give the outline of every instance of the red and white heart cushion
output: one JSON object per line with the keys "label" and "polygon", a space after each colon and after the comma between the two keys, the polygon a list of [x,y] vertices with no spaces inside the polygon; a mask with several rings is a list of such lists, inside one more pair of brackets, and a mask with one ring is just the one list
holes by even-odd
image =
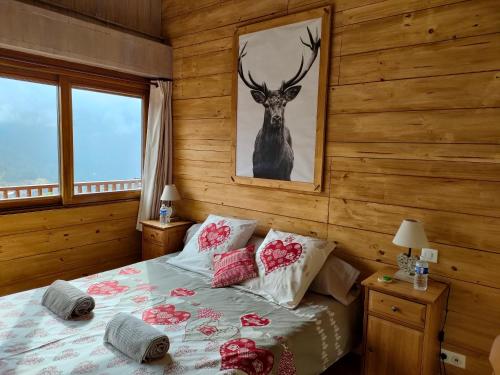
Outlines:
{"label": "red and white heart cushion", "polygon": [[266,274],[272,272],[281,267],[287,267],[299,260],[302,253],[302,245],[297,242],[291,242],[285,245],[281,240],[276,240],[267,244],[264,249],[260,254],[260,258],[264,266]]}
{"label": "red and white heart cushion", "polygon": [[214,275],[212,281],[212,286],[213,288],[226,286],[240,283],[241,282],[258,276],[255,261],[255,245],[250,245],[244,248],[229,251],[225,253],[213,255],[213,263]]}
{"label": "red and white heart cushion", "polygon": [[231,340],[225,343],[220,347],[221,363],[221,370],[232,369],[237,369],[242,371],[249,375],[266,375],[270,373],[274,364],[274,356],[271,351],[264,349],[257,348],[255,343],[253,340],[245,338],[240,338]]}
{"label": "red and white heart cushion", "polygon": [[203,274],[208,276],[212,276],[212,257],[214,253],[222,254],[233,249],[238,249],[244,247],[253,233],[257,223],[255,220],[244,220],[213,215],[209,215],[208,217],[198,230],[189,240],[181,253],[177,256],[169,259],[167,262],[181,268]]}
{"label": "red and white heart cushion", "polygon": [[299,304],[314,278],[318,273],[335,246],[335,243],[295,234],[276,231],[271,229],[257,251],[256,256],[256,262],[259,274],[258,278],[245,281],[242,285],[243,289],[248,290],[285,307],[294,308]]}
{"label": "red and white heart cushion", "polygon": [[200,252],[209,250],[217,247],[225,242],[229,237],[231,233],[231,228],[223,222],[221,221],[218,226],[216,223],[211,223],[203,228],[201,232],[198,236],[198,244]]}

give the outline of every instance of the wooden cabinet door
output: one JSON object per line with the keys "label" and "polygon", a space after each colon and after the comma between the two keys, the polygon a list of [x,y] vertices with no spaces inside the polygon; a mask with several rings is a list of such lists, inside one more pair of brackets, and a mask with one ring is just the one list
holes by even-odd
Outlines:
{"label": "wooden cabinet door", "polygon": [[416,375],[421,373],[421,357],[423,337],[423,333],[417,330],[413,329],[372,316],[368,316],[365,367],[365,375]]}
{"label": "wooden cabinet door", "polygon": [[184,237],[186,230],[185,228],[181,228],[173,230],[172,230],[168,232],[168,238],[166,242],[166,249],[169,253],[173,252],[180,251],[183,249],[183,243]]}
{"label": "wooden cabinet door", "polygon": [[165,255],[166,253],[163,245],[154,242],[148,241],[142,241],[142,260],[147,260],[159,257]]}

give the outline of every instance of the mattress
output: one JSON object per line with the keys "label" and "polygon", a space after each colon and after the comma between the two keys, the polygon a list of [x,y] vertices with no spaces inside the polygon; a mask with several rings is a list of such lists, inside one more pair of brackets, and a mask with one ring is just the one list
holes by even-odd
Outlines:
{"label": "mattress", "polygon": [[[0,374],[36,374],[45,375],[68,374],[246,374],[252,375],[277,374],[319,374],[349,351],[353,343],[360,310],[359,302],[346,307],[331,298],[309,293],[298,308],[290,310],[269,302],[258,296],[235,288],[212,289],[208,278],[165,263],[167,256],[71,281],[73,285],[92,294],[96,301],[96,308],[90,316],[76,321],[63,321],[39,304],[45,288],[34,289],[0,298]],[[146,364],[138,364],[102,341],[107,322],[118,312],[127,312],[150,323],[168,335],[171,345],[168,355],[161,360]]]}

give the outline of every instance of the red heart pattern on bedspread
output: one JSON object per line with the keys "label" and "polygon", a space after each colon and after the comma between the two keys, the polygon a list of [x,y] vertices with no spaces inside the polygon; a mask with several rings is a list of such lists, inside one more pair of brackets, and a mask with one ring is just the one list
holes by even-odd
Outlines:
{"label": "red heart pattern on bedspread", "polygon": [[265,246],[264,250],[260,253],[260,258],[265,268],[265,273],[268,274],[282,267],[286,267],[296,262],[302,253],[302,245],[296,242],[292,242],[286,245],[280,240],[274,240]]}
{"label": "red heart pattern on bedspread", "polygon": [[225,242],[228,238],[231,232],[230,226],[225,225],[221,225],[217,226],[215,223],[211,223],[204,228],[198,237],[198,243],[200,252],[209,250],[220,245]]}
{"label": "red heart pattern on bedspread", "polygon": [[274,356],[271,351],[264,349],[257,348],[253,340],[244,338],[230,340],[220,347],[221,363],[221,370],[232,369],[238,369],[245,372],[249,375],[265,375],[269,374],[273,367],[274,361]]}
{"label": "red heart pattern on bedspread", "polygon": [[196,294],[196,292],[195,291],[184,288],[178,288],[171,290],[170,295],[171,296],[192,296]]}
{"label": "red heart pattern on bedspread", "polygon": [[221,323],[210,318],[202,318],[198,319],[194,319],[187,323],[185,330],[184,341],[198,341],[202,340],[223,341],[233,338],[239,335],[239,330],[237,327]]}
{"label": "red heart pattern on bedspread", "polygon": [[242,326],[252,326],[256,327],[263,326],[267,326],[270,322],[270,320],[266,318],[261,317],[255,313],[252,313],[241,316],[240,319]]}
{"label": "red heart pattern on bedspread", "polygon": [[189,312],[183,311],[177,311],[174,305],[169,304],[167,305],[161,305],[145,310],[142,315],[142,320],[148,323],[158,325],[172,325],[181,323],[189,319],[191,315]]}
{"label": "red heart pattern on bedspread", "polygon": [[142,272],[136,268],[132,267],[124,267],[126,268],[122,268],[119,272],[120,275],[129,275],[138,274]]}
{"label": "red heart pattern on bedspread", "polygon": [[217,332],[218,331],[217,327],[210,325],[205,325],[198,327],[198,331],[204,335],[207,336],[211,336]]}
{"label": "red heart pattern on bedspread", "polygon": [[92,285],[88,288],[87,293],[91,295],[113,295],[127,291],[130,288],[127,286],[119,285],[118,281],[104,281]]}

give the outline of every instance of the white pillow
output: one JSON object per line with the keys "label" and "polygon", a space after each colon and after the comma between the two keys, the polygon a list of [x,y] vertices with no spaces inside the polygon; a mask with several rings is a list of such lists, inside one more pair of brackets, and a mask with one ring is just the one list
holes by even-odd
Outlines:
{"label": "white pillow", "polygon": [[191,225],[186,232],[185,236],[184,237],[184,244],[187,244],[189,241],[196,233],[202,225],[202,223],[196,223],[192,225]]}
{"label": "white pillow", "polygon": [[264,237],[253,235],[249,240],[246,246],[254,244],[253,245],[255,246],[255,249],[258,249],[261,245],[264,240]]}
{"label": "white pillow", "polygon": [[229,218],[213,215],[209,215],[205,222],[201,225],[193,236],[189,240],[180,254],[167,260],[167,263],[192,271],[210,276],[212,275],[212,257],[213,253],[223,253],[230,250],[244,247],[253,233],[257,224],[256,220],[244,220],[233,218]]}
{"label": "white pillow", "polygon": [[322,267],[328,256],[335,247],[335,243],[290,233],[276,231],[271,229],[256,253],[256,262],[258,267],[259,277],[243,282],[242,288],[288,308],[294,308],[299,304],[312,281]]}
{"label": "white pillow", "polygon": [[345,305],[349,305],[359,294],[359,289],[352,289],[361,272],[348,263],[332,254],[331,254],[311,284],[310,290],[317,293],[331,296]]}

